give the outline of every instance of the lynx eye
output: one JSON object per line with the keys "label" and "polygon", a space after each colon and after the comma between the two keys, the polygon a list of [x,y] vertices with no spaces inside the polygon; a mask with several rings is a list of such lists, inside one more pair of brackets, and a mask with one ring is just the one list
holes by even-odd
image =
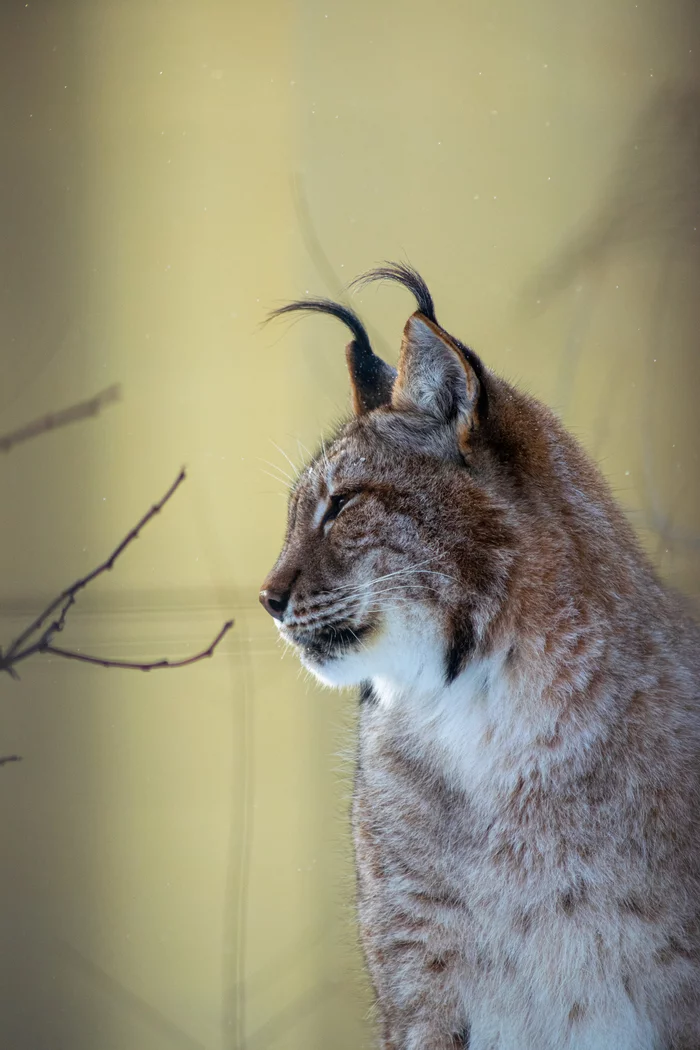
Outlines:
{"label": "lynx eye", "polygon": [[349,502],[353,500],[357,493],[337,493],[330,496],[329,506],[321,521],[321,526],[325,531],[332,523]]}

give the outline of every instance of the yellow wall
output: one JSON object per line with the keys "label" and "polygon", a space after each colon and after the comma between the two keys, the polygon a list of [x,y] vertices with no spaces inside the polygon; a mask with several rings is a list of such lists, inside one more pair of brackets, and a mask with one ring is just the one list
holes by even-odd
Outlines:
{"label": "yellow wall", "polygon": [[[188,481],[119,562],[72,609],[64,643],[121,659],[182,656],[205,645],[230,614],[238,623],[213,660],[186,669],[141,675],[40,658],[24,665],[20,682],[2,679],[0,753],[19,752],[25,761],[0,768],[3,832],[0,1011],[7,1046],[98,1050],[354,1048],[369,1044],[368,998],[354,941],[347,813],[352,763],[353,697],[320,693],[279,650],[255,593],[279,546],[284,520],[284,484],[267,476],[301,457],[347,408],[342,330],[325,318],[259,328],[267,308],[306,292],[337,295],[349,278],[384,258],[407,257],[427,276],[445,325],[475,346],[490,364],[554,405],[599,459],[666,576],[693,595],[700,589],[697,391],[698,155],[698,23],[693,4],[491,0],[369,3],[75,0],[61,4],[5,5],[0,16],[3,141],[0,434],[119,382],[124,396],[97,418],[21,445],[0,459],[4,515],[0,548],[0,643],[58,589],[95,566],[187,464]],[[389,287],[356,296],[356,304],[390,358],[411,303]]]}

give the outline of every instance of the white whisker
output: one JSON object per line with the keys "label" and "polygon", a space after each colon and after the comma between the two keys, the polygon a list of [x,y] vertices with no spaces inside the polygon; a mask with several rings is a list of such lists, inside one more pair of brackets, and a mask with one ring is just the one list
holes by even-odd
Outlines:
{"label": "white whisker", "polygon": [[260,462],[264,463],[289,481],[292,486],[296,483],[296,478],[292,476],[286,471],[278,465],[273,463],[272,462],[261,457],[257,457]]}
{"label": "white whisker", "polygon": [[302,452],[307,456],[309,460],[313,458],[310,451],[298,437],[297,440],[297,444],[300,456]]}
{"label": "white whisker", "polygon": [[288,463],[292,469],[294,475],[295,481],[299,474],[299,469],[294,463],[289,456],[274,440],[270,439],[272,444],[277,450],[285,459]]}
{"label": "white whisker", "polygon": [[[358,598],[369,597],[374,598],[381,597],[386,594],[395,593],[400,594],[404,593],[403,587],[399,585],[381,588],[374,590],[369,587],[353,592],[338,601],[343,600],[348,603]],[[418,585],[426,588],[430,585],[421,581],[415,581]],[[408,595],[404,595],[407,600],[411,600]]]}
{"label": "white whisker", "polygon": [[[381,576],[360,586],[356,591],[352,592],[353,596],[365,593],[373,589],[378,584],[388,580],[403,580],[412,576],[425,575],[437,576],[452,581],[450,582],[459,583],[458,579],[448,574],[439,572],[432,570],[425,570],[408,568]],[[413,585],[422,583],[426,588],[430,584],[426,581],[413,580]]]}
{"label": "white whisker", "polygon": [[285,497],[291,490],[291,486],[286,483],[284,479],[275,475],[268,471],[263,468],[260,468],[262,473],[266,474],[270,478],[283,486],[285,490]]}
{"label": "white whisker", "polygon": [[411,567],[402,570],[398,570],[394,573],[387,574],[386,576],[377,578],[374,582],[377,583],[384,579],[401,576],[421,575],[425,574],[439,576],[457,583],[459,582],[456,578],[448,574],[436,570],[420,569]]}

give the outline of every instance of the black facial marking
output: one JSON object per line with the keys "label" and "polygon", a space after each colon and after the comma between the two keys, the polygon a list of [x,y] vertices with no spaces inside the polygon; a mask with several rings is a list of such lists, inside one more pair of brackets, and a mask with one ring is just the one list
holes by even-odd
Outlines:
{"label": "black facial marking", "polygon": [[360,705],[374,706],[377,702],[377,697],[370,681],[365,681],[360,684],[359,691],[359,701]]}
{"label": "black facial marking", "polygon": [[474,652],[475,642],[471,623],[465,620],[453,625],[450,641],[445,654],[445,685],[450,685],[466,667],[468,661]]}

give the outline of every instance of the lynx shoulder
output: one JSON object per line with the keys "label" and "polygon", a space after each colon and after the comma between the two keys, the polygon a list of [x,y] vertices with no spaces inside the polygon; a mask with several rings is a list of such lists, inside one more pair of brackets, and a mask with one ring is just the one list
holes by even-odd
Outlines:
{"label": "lynx shoulder", "polygon": [[550,410],[493,374],[473,351],[438,325],[431,294],[411,268],[390,264],[367,277],[397,281],[413,293],[418,307],[405,324],[396,371],[375,355],[358,316],[328,300],[304,300],[281,309],[333,313],[354,336],[347,349],[354,415],[301,473],[291,495],[283,549],[261,592],[261,601],[306,667],[325,684],[360,687],[361,721],[353,816],[361,935],[376,992],[383,1050],[697,1050],[700,1046],[700,635],[675,598],[659,581],[598,469]]}

